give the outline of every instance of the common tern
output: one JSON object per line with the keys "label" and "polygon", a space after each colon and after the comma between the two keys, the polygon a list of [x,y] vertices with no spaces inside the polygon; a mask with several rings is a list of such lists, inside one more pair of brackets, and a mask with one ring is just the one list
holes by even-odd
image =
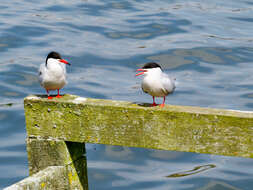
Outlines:
{"label": "common tern", "polygon": [[67,82],[66,79],[66,64],[69,65],[70,65],[70,63],[63,59],[62,59],[60,54],[56,52],[53,51],[49,53],[46,59],[45,63],[41,64],[39,70],[39,81],[42,87],[47,91],[48,99],[52,99],[52,97],[49,92],[51,90],[58,90],[58,93],[56,97],[59,98],[61,97],[59,91],[60,89],[64,87]]}
{"label": "common tern", "polygon": [[171,93],[175,90],[175,79],[169,76],[163,72],[161,66],[158,64],[154,62],[149,62],[144,65],[141,69],[136,70],[140,72],[135,75],[137,76],[144,75],[141,86],[143,91],[146,93],[150,94],[153,98],[153,102],[152,106],[158,106],[155,102],[155,97],[163,97],[163,102],[160,106],[160,107],[164,107],[166,96]]}

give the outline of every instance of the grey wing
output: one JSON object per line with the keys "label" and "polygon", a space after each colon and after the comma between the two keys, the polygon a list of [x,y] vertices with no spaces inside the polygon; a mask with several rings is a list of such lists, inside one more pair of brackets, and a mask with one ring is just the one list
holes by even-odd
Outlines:
{"label": "grey wing", "polygon": [[166,74],[163,73],[163,77],[162,82],[164,89],[165,90],[167,94],[171,93],[175,90],[176,86],[175,85],[175,81],[176,79],[171,77]]}

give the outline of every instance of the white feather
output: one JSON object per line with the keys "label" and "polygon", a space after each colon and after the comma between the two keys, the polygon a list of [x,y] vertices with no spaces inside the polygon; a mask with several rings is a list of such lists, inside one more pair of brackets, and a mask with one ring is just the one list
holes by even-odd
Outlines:
{"label": "white feather", "polygon": [[175,87],[175,79],[173,79],[166,74],[162,72],[163,71],[159,68],[154,68],[150,69],[145,69],[148,71],[144,73],[144,77],[142,83],[142,87],[143,91],[151,95],[152,96],[158,97],[162,97],[166,96],[174,91]]}
{"label": "white feather", "polygon": [[57,59],[49,58],[47,61],[47,65],[43,64],[40,65],[39,72],[39,79],[41,86],[45,88],[47,90],[55,90],[63,88],[66,83],[67,83],[66,78],[66,71],[65,64],[58,61],[60,60]]}

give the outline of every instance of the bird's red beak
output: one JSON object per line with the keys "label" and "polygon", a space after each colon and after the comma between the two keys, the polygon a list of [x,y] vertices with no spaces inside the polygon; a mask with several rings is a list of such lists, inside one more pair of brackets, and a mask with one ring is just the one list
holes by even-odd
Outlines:
{"label": "bird's red beak", "polygon": [[135,71],[141,71],[141,72],[136,74],[135,76],[143,75],[146,71],[147,73],[147,70],[143,69],[138,69]]}
{"label": "bird's red beak", "polygon": [[72,65],[70,63],[63,59],[60,59],[59,61],[68,65]]}

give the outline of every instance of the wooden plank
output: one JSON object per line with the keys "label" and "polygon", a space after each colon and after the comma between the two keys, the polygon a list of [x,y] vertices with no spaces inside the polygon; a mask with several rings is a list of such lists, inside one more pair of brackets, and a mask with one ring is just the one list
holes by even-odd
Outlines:
{"label": "wooden plank", "polygon": [[35,190],[56,189],[70,189],[69,186],[68,179],[66,175],[67,172],[65,167],[63,166],[50,166],[39,172],[31,176],[24,179],[17,183],[5,188],[4,190],[27,190],[32,189],[30,190]]}
{"label": "wooden plank", "polygon": [[[44,140],[46,139],[40,139],[27,137],[27,149],[29,165],[29,170],[30,176],[33,175],[50,166],[62,166],[66,169],[65,177],[68,181],[69,186],[66,189],[79,189],[88,190],[87,167],[87,163],[85,153],[85,144],[83,143],[69,142],[65,142],[61,140],[50,139]],[[63,184],[62,189],[64,189],[65,186]]]}
{"label": "wooden plank", "polygon": [[148,104],[138,104],[129,102],[83,98],[71,95],[66,95],[61,99],[48,100],[44,97],[38,96],[29,96],[24,100],[27,132],[29,137],[39,137],[45,139],[52,138],[66,141],[96,143],[112,145],[116,145],[179,151],[214,154],[232,156],[239,156],[253,158],[253,112],[248,112],[229,110],[182,106],[167,105],[163,108],[156,107],[152,107]]}

